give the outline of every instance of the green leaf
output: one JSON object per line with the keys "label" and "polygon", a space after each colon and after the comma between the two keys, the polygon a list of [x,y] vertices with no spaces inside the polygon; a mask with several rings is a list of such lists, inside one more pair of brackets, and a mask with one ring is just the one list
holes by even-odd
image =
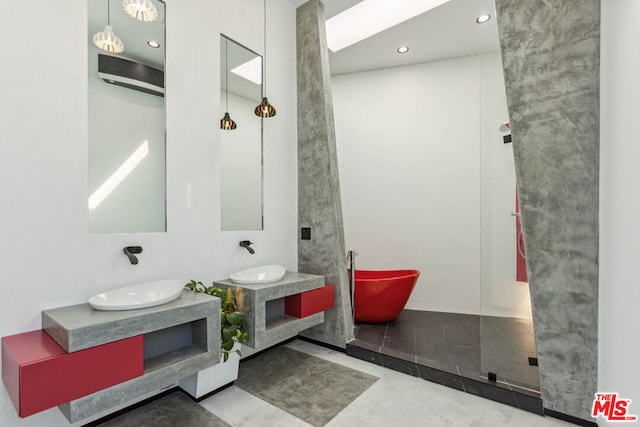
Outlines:
{"label": "green leaf", "polygon": [[226,315],[226,320],[233,325],[242,326],[246,321],[246,317],[247,316],[242,313],[237,312],[233,312]]}
{"label": "green leaf", "polygon": [[226,327],[222,329],[222,340],[225,341],[233,339],[237,334],[237,327],[233,326],[229,327]]}
{"label": "green leaf", "polygon": [[227,361],[229,357],[229,353],[227,352],[223,352],[223,363]]}
{"label": "green leaf", "polygon": [[232,349],[235,342],[231,339],[230,340],[226,340],[222,342],[222,348],[227,351],[229,351]]}
{"label": "green leaf", "polygon": [[231,324],[227,319],[227,315],[223,312],[221,312],[221,329],[223,329],[226,327],[232,326],[231,325]]}
{"label": "green leaf", "polygon": [[211,295],[215,296],[222,299],[226,299],[226,297],[227,291],[223,289],[213,286],[212,286],[208,288],[210,291]]}

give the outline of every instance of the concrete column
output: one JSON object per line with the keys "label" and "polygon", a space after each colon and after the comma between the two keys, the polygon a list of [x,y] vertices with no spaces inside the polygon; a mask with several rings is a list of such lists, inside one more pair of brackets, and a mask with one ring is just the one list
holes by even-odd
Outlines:
{"label": "concrete column", "polygon": [[302,335],[345,349],[347,341],[353,339],[353,326],[351,314],[341,200],[336,146],[328,52],[326,42],[324,6],[320,0],[311,0],[297,9],[298,147],[298,195],[299,226],[311,228],[311,240],[299,240],[298,268],[300,272],[324,275],[328,283],[335,284],[335,307],[325,313],[325,320],[323,324],[305,331]]}
{"label": "concrete column", "polygon": [[597,385],[599,155],[599,64],[600,0],[565,0],[543,1],[496,0],[507,95],[528,267],[533,316],[538,353],[542,397],[545,408],[590,421],[590,411]]}

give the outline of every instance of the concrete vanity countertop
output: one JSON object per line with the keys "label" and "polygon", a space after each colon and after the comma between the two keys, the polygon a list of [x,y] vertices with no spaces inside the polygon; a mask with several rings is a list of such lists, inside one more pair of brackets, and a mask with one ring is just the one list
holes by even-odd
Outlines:
{"label": "concrete vanity countertop", "polygon": [[46,310],[42,312],[43,329],[62,347],[70,353],[131,337],[143,335],[144,341],[144,374],[135,378],[58,406],[71,423],[102,415],[125,402],[133,402],[146,394],[178,384],[181,379],[220,362],[220,300],[214,297],[185,290],[179,298],[167,304],[135,310],[111,311],[97,311],[88,304],[82,304]]}
{"label": "concrete vanity countertop", "polygon": [[249,335],[249,340],[243,344],[256,350],[260,350],[271,346],[295,336],[301,331],[322,323],[324,319],[324,311],[304,318],[294,318],[284,314],[284,298],[293,295],[316,289],[322,288],[325,284],[324,276],[293,272],[287,272],[281,281],[263,284],[237,284],[229,280],[216,281],[213,285],[233,291],[238,303],[238,310],[248,315],[246,328]]}
{"label": "concrete vanity countertop", "polygon": [[185,290],[179,298],[167,304],[142,309],[113,311],[105,311],[95,310],[87,303],[45,310],[42,313],[42,328],[62,347],[68,352],[73,352],[129,337],[143,334],[203,318],[210,317],[212,313],[219,313],[220,305],[219,299]]}

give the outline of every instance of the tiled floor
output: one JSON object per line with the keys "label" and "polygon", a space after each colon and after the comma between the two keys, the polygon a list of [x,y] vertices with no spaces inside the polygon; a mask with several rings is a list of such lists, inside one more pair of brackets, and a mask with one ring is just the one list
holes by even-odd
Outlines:
{"label": "tiled floor", "polygon": [[[570,426],[563,421],[534,414],[404,374],[354,358],[342,353],[306,342],[297,340],[285,345],[290,348],[378,377],[377,381],[326,424],[327,427],[382,426],[455,426],[498,427],[503,426],[535,427]],[[238,427],[271,427],[275,426],[308,427],[307,423],[284,411],[235,386],[232,386],[202,401],[201,405],[231,425]]]}
{"label": "tiled floor", "polygon": [[523,319],[412,310],[405,310],[393,321],[382,324],[359,324],[356,329],[356,339],[348,344],[409,362],[472,379],[486,378],[489,372],[496,373],[499,382],[507,384],[512,388],[519,388],[534,392],[539,390],[538,367],[529,365],[529,357],[537,357],[531,320]]}

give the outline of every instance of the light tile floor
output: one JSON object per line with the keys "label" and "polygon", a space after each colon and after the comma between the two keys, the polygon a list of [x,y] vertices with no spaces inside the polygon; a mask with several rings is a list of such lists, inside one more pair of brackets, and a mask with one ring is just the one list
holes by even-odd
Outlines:
{"label": "light tile floor", "polygon": [[[540,416],[505,405],[407,375],[351,357],[342,353],[306,342],[297,340],[286,344],[290,348],[379,377],[381,378],[328,423],[326,427],[389,426],[453,426],[494,427],[505,426],[532,427],[573,426],[568,423],[556,419]],[[235,427],[309,427],[307,423],[234,386],[233,386],[202,401],[201,405]]]}

